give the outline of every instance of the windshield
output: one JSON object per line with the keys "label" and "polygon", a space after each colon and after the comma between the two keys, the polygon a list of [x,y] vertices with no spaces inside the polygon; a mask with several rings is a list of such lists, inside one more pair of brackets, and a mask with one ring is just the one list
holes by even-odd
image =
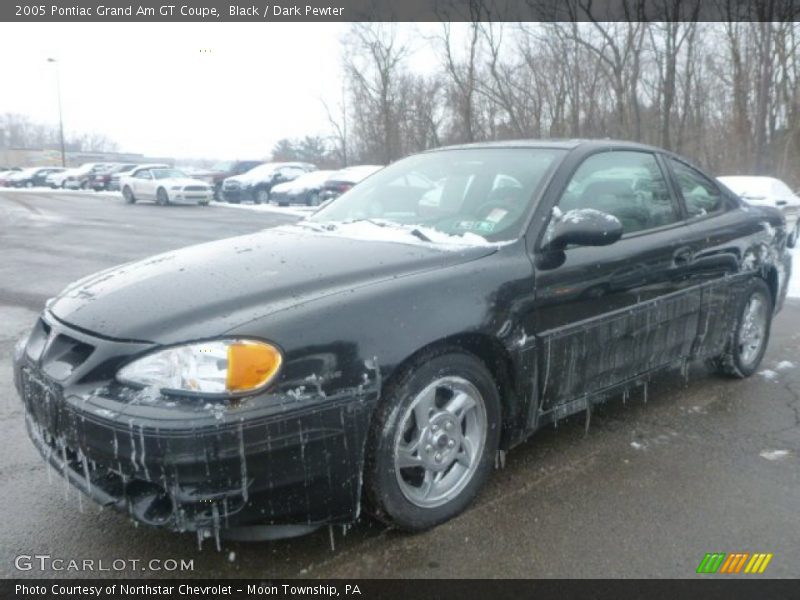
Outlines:
{"label": "windshield", "polygon": [[307,220],[319,223],[345,223],[362,221],[430,228],[449,235],[477,234],[490,241],[506,241],[518,236],[537,189],[548,172],[564,154],[564,150],[536,148],[485,148],[441,151],[412,156],[387,167],[357,185]]}
{"label": "windshield", "polygon": [[181,171],[176,169],[153,169],[152,172],[156,180],[157,179],[178,178],[183,178],[187,176]]}

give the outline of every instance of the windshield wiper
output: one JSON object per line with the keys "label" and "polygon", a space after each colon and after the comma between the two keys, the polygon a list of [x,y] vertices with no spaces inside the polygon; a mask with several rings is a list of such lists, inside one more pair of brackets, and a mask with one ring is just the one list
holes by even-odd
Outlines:
{"label": "windshield wiper", "polygon": [[410,233],[419,239],[426,242],[432,242],[432,240],[418,229],[416,228],[415,228],[410,231]]}

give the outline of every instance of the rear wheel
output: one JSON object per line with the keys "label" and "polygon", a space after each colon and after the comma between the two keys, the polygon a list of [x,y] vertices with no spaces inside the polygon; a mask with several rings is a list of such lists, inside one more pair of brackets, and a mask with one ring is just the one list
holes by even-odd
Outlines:
{"label": "rear wheel", "polygon": [[157,204],[164,206],[169,204],[169,199],[166,190],[163,188],[159,188],[157,191],[156,200]]}
{"label": "rear wheel", "polygon": [[769,288],[762,278],[754,278],[739,301],[736,325],[727,349],[722,355],[711,360],[711,366],[718,372],[732,377],[745,378],[755,373],[762,360],[768,344],[773,310],[773,299]]}
{"label": "rear wheel", "polygon": [[130,187],[129,186],[125,186],[122,193],[126,203],[132,204],[136,202],[136,199]]}
{"label": "rear wheel", "polygon": [[269,203],[269,195],[270,197],[269,191],[265,188],[261,188],[256,191],[255,198],[255,203],[260,204],[264,203],[265,204]]}
{"label": "rear wheel", "polygon": [[483,363],[470,354],[455,350],[445,350],[423,356],[403,371],[394,384],[389,385],[372,427],[365,471],[365,489],[372,510],[378,518],[411,531],[427,529],[456,516],[471,503],[489,476],[500,439],[500,401],[495,382]]}

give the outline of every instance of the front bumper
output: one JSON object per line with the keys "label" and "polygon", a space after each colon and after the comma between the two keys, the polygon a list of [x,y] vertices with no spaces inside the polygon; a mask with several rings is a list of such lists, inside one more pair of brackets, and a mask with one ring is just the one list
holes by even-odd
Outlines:
{"label": "front bumper", "polygon": [[170,201],[175,203],[186,204],[209,204],[213,198],[213,192],[211,191],[206,192],[180,191],[170,191]]}
{"label": "front bumper", "polygon": [[[39,359],[36,328],[28,343],[14,357],[14,379],[24,404],[28,434],[44,458],[73,485],[102,505],[125,511],[139,523],[181,531],[209,531],[253,525],[308,525],[351,522],[358,516],[364,443],[372,406],[377,398],[377,391],[362,394],[350,390],[335,394],[298,394],[275,392],[229,404],[174,397],[128,388],[110,379],[95,381],[93,364],[106,371],[123,355],[141,352],[142,344],[99,340],[45,317],[37,328],[50,328]],[[94,347],[85,362],[69,372],[64,360],[82,353],[68,349],[53,362],[47,345],[66,347],[71,343]]]}
{"label": "front bumper", "polygon": [[221,194],[224,201],[231,203],[239,203],[243,201],[253,201],[253,196],[249,188],[245,188],[225,189],[224,186],[221,190]]}

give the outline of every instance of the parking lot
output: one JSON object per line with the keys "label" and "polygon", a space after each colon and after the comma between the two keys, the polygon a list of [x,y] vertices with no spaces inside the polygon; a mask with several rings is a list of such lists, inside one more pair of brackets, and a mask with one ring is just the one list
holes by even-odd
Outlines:
{"label": "parking lot", "polygon": [[[691,577],[706,552],[773,552],[768,577],[799,576],[800,489],[800,300],[791,299],[773,324],[771,344],[760,373],[742,382],[709,375],[701,364],[693,366],[687,384],[678,372],[652,381],[647,397],[632,395],[624,405],[619,398],[597,409],[586,434],[582,415],[541,432],[510,453],[474,506],[456,519],[426,533],[410,535],[388,530],[366,518],[348,531],[336,526],[295,540],[255,543],[223,542],[219,552],[211,540],[199,548],[195,537],[136,527],[123,515],[100,509],[52,476],[24,432],[23,410],[11,381],[12,344],[33,322],[46,301],[71,281],[100,269],[191,244],[257,231],[298,219],[303,209],[129,205],[113,194],[0,190],[0,431],[4,450],[0,459],[0,501],[8,512],[0,529],[0,574],[5,577],[92,576],[94,572],[15,570],[18,555],[48,554],[62,559],[193,560],[193,571],[147,571],[146,576],[250,577]],[[125,570],[94,575],[129,577],[144,574]]]}

